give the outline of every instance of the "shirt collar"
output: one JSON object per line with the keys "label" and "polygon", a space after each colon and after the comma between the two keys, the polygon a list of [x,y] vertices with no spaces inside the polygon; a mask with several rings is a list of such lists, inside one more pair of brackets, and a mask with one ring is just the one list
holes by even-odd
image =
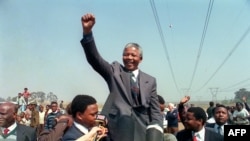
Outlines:
{"label": "shirt collar", "polygon": [[199,141],[204,141],[205,137],[205,128],[203,127],[200,131],[196,132],[193,132],[193,135],[197,135],[196,136],[198,140]]}
{"label": "shirt collar", "polygon": [[[15,121],[13,125],[12,123],[12,125],[8,127],[9,131],[8,133],[12,132],[17,126],[16,122]],[[1,129],[3,132],[5,128],[1,127]]]}
{"label": "shirt collar", "polygon": [[134,74],[135,78],[137,78],[139,73],[139,69],[137,69],[131,72]]}
{"label": "shirt collar", "polygon": [[84,126],[76,122],[74,122],[74,124],[79,130],[85,134],[89,133],[88,132],[88,129]]}

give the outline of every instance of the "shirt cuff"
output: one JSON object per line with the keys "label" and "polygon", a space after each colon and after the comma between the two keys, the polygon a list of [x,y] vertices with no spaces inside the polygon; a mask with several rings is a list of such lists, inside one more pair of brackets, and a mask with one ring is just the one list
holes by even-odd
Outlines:
{"label": "shirt cuff", "polygon": [[91,32],[87,34],[83,34],[83,38],[82,41],[83,43],[87,43],[93,40],[94,39],[93,36],[92,32]]}

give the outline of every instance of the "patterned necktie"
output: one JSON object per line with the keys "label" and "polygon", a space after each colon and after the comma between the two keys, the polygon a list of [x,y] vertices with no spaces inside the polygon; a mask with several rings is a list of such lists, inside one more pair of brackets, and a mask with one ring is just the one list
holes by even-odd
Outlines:
{"label": "patterned necktie", "polygon": [[2,134],[7,135],[9,131],[9,130],[10,129],[6,128],[4,129],[4,133]]}
{"label": "patterned necktie", "polygon": [[132,71],[130,74],[131,89],[132,96],[134,99],[136,105],[139,105],[138,97],[139,93],[139,86],[137,82],[134,74],[133,73]]}

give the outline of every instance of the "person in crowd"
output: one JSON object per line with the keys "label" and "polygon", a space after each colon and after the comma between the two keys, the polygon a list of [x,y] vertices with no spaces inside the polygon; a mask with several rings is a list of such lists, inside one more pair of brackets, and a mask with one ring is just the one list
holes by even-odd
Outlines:
{"label": "person in crowd", "polygon": [[185,124],[185,129],[181,130],[177,132],[176,137],[178,141],[190,141],[194,140],[199,141],[224,141],[224,137],[221,135],[215,132],[210,128],[206,128],[205,125],[207,118],[207,116],[205,110],[200,107],[192,107],[188,108],[186,113],[184,122]]}
{"label": "person in crowd", "polygon": [[63,100],[61,101],[59,106],[62,111],[64,108],[63,103],[65,102]]}
{"label": "person in crowd", "polygon": [[55,122],[55,117],[59,116],[60,115],[61,115],[60,111],[58,111],[58,103],[56,101],[52,101],[51,104],[51,108],[52,112],[47,115],[45,122],[44,129],[49,130],[51,130],[56,123]]}
{"label": "person in crowd", "polygon": [[155,129],[163,133],[163,122],[161,112],[159,107],[159,103],[157,95],[156,79],[152,76],[146,73],[139,69],[138,65],[142,62],[143,56],[142,49],[139,44],[135,43],[128,43],[125,47],[122,55],[123,65],[115,61],[110,64],[105,60],[101,56],[96,47],[92,31],[92,29],[95,23],[95,16],[89,13],[82,16],[81,20],[83,29],[83,39],[81,40],[81,44],[83,48],[88,62],[96,72],[97,72],[103,77],[107,84],[110,92],[101,112],[102,114],[106,115],[109,121],[108,127],[111,139],[112,140],[117,141],[118,140],[123,141],[127,140],[132,141],[145,141],[146,136],[146,132],[147,126],[154,125]]}
{"label": "person in crowd", "polygon": [[31,119],[29,114],[27,113],[25,113],[24,116],[23,120],[22,118],[23,124],[23,125],[30,126],[31,122]]}
{"label": "person in crowd", "polygon": [[18,109],[18,114],[19,114],[25,110],[25,106],[27,105],[25,100],[22,94],[23,93],[18,93],[18,96],[16,101],[19,108]]}
{"label": "person in crowd", "polygon": [[19,113],[18,115],[17,113],[16,118],[16,123],[22,124],[21,121],[22,123],[22,119]]}
{"label": "person in crowd", "polygon": [[[242,99],[244,106],[244,107],[250,114],[250,107],[247,103],[247,99],[246,96],[243,96]],[[249,115],[248,120],[250,123],[250,117]]]}
{"label": "person in crowd", "polygon": [[31,115],[32,113],[30,109],[31,105],[29,104],[27,104],[26,107],[25,111],[25,115],[26,115],[30,116],[28,117],[31,118]]}
{"label": "person in crowd", "polygon": [[246,96],[243,96],[242,99],[244,106],[245,109],[249,112],[250,112],[250,107],[247,103],[247,99]]}
{"label": "person in crowd", "polygon": [[158,95],[159,103],[160,103],[160,107],[163,118],[164,135],[164,141],[177,141],[177,140],[174,134],[168,133],[167,132],[167,125],[166,114],[165,109],[166,107],[164,98],[160,95]]}
{"label": "person in crowd", "polygon": [[40,134],[42,130],[43,132],[44,126],[44,121],[45,115],[44,106],[43,105],[39,105],[39,122],[38,133]]}
{"label": "person in crowd", "polygon": [[233,114],[233,120],[234,124],[239,125],[248,125],[249,123],[249,119],[248,121],[249,116],[249,112],[244,108],[243,109],[244,105],[240,102],[236,102],[236,109]]}
{"label": "person in crowd", "polygon": [[24,92],[22,94],[26,103],[26,105],[30,103],[29,102],[28,100],[30,96],[30,91],[29,93],[28,88],[24,88]]}
{"label": "person in crowd", "polygon": [[186,116],[186,114],[188,107],[184,105],[190,100],[190,96],[184,96],[180,101],[178,105],[178,111],[180,120],[182,123],[185,129],[185,121],[184,123]]}
{"label": "person in crowd", "polygon": [[228,112],[229,114],[229,118],[228,123],[233,124],[234,124],[233,119],[233,114],[235,110],[235,106],[227,106]]}
{"label": "person in crowd", "polygon": [[169,103],[168,106],[169,111],[167,112],[166,117],[167,122],[168,120],[167,133],[171,133],[175,135],[178,131],[178,112],[177,107],[176,109],[173,103]]}
{"label": "person in crowd", "polygon": [[19,115],[21,119],[19,123],[20,124],[26,125],[25,124],[24,119],[25,121],[25,112],[21,112]]}
{"label": "person in crowd", "polygon": [[18,123],[16,123],[17,110],[18,108],[16,105],[10,102],[7,102],[0,104],[0,127],[2,132],[1,133],[0,140],[17,141],[36,141],[37,138],[35,129]]}
{"label": "person in crowd", "polygon": [[[90,132],[93,127],[97,126],[96,123],[96,119],[98,112],[98,107],[96,99],[91,96],[87,95],[76,95],[71,104],[72,115],[74,122],[72,126],[70,126],[63,136],[62,141],[75,140],[76,140],[84,135],[86,135]],[[103,127],[98,127],[99,132],[95,132],[94,136],[89,136],[89,138],[98,138],[94,140],[100,139],[106,136],[107,130]]]}
{"label": "person in crowd", "polygon": [[31,102],[30,104],[31,116],[30,121],[31,119],[30,126],[35,129],[36,129],[37,133],[37,135],[39,135],[38,131],[39,123],[39,111],[38,113],[36,106],[37,108],[37,103],[35,102]]}
{"label": "person in crowd", "polygon": [[209,119],[213,116],[213,112],[212,111],[215,107],[215,106],[213,101],[210,101],[209,104],[209,106],[206,111],[208,116],[208,120]]}
{"label": "person in crowd", "polygon": [[[213,113],[214,113],[215,108],[213,108],[212,111],[212,115],[206,122],[206,123],[211,124],[216,123],[215,118]],[[221,105],[216,105],[219,106]]]}
{"label": "person in crowd", "polygon": [[48,115],[48,114],[52,112],[51,107],[50,105],[46,105],[45,114],[45,118],[44,116],[45,120],[44,118],[45,122],[47,117]]}
{"label": "person in crowd", "polygon": [[[65,114],[64,115],[60,115],[60,116],[56,118],[57,122],[57,123],[53,129],[49,131],[46,130],[42,131],[38,138],[38,141],[62,141],[62,137],[66,131],[67,131],[69,127],[71,127],[73,123],[73,119],[71,115]],[[86,134],[73,141],[94,141],[93,139],[96,135],[97,132],[102,132],[102,127],[94,126],[96,127],[91,128],[91,130]],[[100,137],[96,139],[101,139]],[[104,137],[103,135],[102,139]]]}
{"label": "person in crowd", "polygon": [[226,106],[222,105],[219,105],[215,107],[212,111],[213,111],[213,115],[212,115],[214,118],[215,119],[215,123],[208,123],[207,122],[206,127],[210,127],[210,128],[214,129],[214,131],[224,136],[224,125],[228,125],[229,123],[228,124],[229,117],[229,113]]}
{"label": "person in crowd", "polygon": [[164,133],[167,133],[167,127],[168,121],[166,119],[166,115],[167,113],[165,109],[166,107],[164,98],[160,95],[158,95],[158,99],[160,104],[160,108],[163,119],[163,125]]}

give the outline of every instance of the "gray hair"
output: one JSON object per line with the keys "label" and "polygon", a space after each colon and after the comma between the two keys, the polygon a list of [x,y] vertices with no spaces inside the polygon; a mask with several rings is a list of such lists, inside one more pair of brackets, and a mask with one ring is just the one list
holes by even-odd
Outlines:
{"label": "gray hair", "polygon": [[136,43],[131,42],[131,43],[126,44],[124,48],[124,50],[127,48],[132,47],[136,47],[134,48],[138,49],[141,59],[143,56],[143,51],[140,45]]}

